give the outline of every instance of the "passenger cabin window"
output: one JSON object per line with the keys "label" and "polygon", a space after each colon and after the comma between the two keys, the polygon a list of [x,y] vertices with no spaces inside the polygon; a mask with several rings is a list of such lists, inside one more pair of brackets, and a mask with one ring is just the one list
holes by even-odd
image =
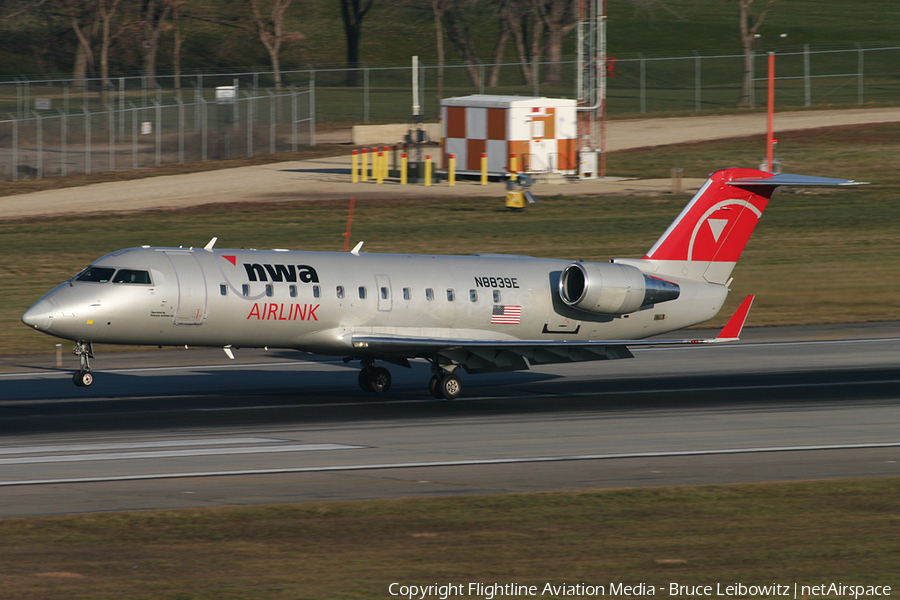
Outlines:
{"label": "passenger cabin window", "polygon": [[274,289],[272,285],[271,284],[267,284],[265,288],[266,296],[271,298],[274,294]]}
{"label": "passenger cabin window", "polygon": [[314,286],[313,287],[313,297],[316,298],[320,298],[321,293],[320,286],[316,285]]}
{"label": "passenger cabin window", "polygon": [[477,302],[477,290],[471,288],[470,293],[470,301],[473,302]]}
{"label": "passenger cabin window", "polygon": [[425,292],[426,300],[429,301],[433,301],[434,299],[434,293],[432,288],[426,288]]}
{"label": "passenger cabin window", "polygon": [[409,288],[403,288],[403,299],[406,300],[410,300],[411,298],[411,289]]}
{"label": "passenger cabin window", "polygon": [[289,287],[289,291],[290,297],[294,298],[297,297],[297,286],[295,285],[290,285]]}
{"label": "passenger cabin window", "polygon": [[144,270],[140,270],[120,269],[113,279],[113,283],[138,284],[151,285],[151,281],[149,272]]}
{"label": "passenger cabin window", "polygon": [[339,300],[344,298],[344,287],[342,286],[337,286],[336,289],[336,296]]}
{"label": "passenger cabin window", "polygon": [[227,294],[227,289],[228,289],[226,284],[220,284],[220,293],[222,296],[226,296]]}
{"label": "passenger cabin window", "polygon": [[365,299],[367,295],[367,291],[365,286],[361,286],[358,288],[359,294],[359,298],[361,299]]}
{"label": "passenger cabin window", "polygon": [[84,271],[77,277],[77,281],[105,283],[109,282],[116,270],[112,268],[96,267],[90,267]]}
{"label": "passenger cabin window", "polygon": [[381,299],[387,300],[388,298],[388,288],[386,287],[381,287],[380,289]]}
{"label": "passenger cabin window", "polygon": [[493,302],[496,303],[500,303],[501,301],[501,294],[499,290],[494,290],[493,293]]}
{"label": "passenger cabin window", "polygon": [[250,295],[250,293],[249,284],[243,284],[242,287],[242,295],[246,297]]}
{"label": "passenger cabin window", "polygon": [[447,289],[447,300],[451,302],[455,301],[455,291],[452,289]]}

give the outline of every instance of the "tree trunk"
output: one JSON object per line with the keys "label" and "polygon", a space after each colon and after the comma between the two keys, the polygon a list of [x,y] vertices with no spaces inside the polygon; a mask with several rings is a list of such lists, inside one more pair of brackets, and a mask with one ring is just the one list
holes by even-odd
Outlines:
{"label": "tree trunk", "polygon": [[347,67],[346,86],[351,87],[358,86],[358,77],[360,42],[362,21],[370,9],[374,0],[365,0],[365,5],[361,7],[361,0],[341,0],[341,12],[347,46]]}

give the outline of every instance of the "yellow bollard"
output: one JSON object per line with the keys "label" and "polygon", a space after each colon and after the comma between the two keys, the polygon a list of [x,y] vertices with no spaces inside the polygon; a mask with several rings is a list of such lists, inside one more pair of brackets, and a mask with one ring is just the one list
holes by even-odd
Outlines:
{"label": "yellow bollard", "polygon": [[368,155],[367,151],[364,147],[361,151],[361,173],[360,182],[367,182],[368,178],[368,164],[367,166],[368,159]]}
{"label": "yellow bollard", "polygon": [[377,166],[376,168],[373,162],[373,172],[377,184],[382,184],[384,177],[383,178],[384,171],[382,167],[382,162],[383,164],[385,158],[382,152],[378,150],[377,155]]}
{"label": "yellow bollard", "polygon": [[403,152],[401,156],[400,181],[401,185],[407,184],[408,170],[408,160],[407,153]]}
{"label": "yellow bollard", "polygon": [[358,163],[358,151],[353,149],[351,159],[351,180],[353,184],[359,182]]}
{"label": "yellow bollard", "polygon": [[516,181],[517,177],[517,156],[514,154],[510,154],[509,161],[510,181]]}
{"label": "yellow bollard", "polygon": [[449,154],[448,167],[448,186],[455,186],[455,177],[456,159],[455,154]]}
{"label": "yellow bollard", "polygon": [[426,154],[425,161],[425,186],[431,186],[432,170],[431,156]]}
{"label": "yellow bollard", "polygon": [[388,146],[384,146],[383,149],[382,178],[385,179],[389,178],[389,163],[388,161],[390,148]]}
{"label": "yellow bollard", "polygon": [[488,177],[487,166],[488,162],[486,153],[481,153],[481,185],[487,185],[488,181]]}

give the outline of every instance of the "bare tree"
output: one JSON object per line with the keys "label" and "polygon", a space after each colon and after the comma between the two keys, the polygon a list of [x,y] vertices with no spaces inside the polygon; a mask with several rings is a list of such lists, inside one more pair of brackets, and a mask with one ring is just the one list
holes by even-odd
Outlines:
{"label": "bare tree", "polygon": [[478,59],[475,51],[474,40],[465,15],[468,9],[474,6],[477,0],[451,0],[446,6],[443,16],[443,20],[449,40],[464,64],[466,72],[473,86],[480,87],[481,83],[480,69],[478,67]]}
{"label": "bare tree", "polygon": [[447,8],[447,5],[450,0],[429,0],[434,18],[438,67],[437,74],[437,84],[436,97],[438,107],[443,99],[444,68],[445,64],[444,35],[442,23],[444,14]]}
{"label": "bare tree", "polygon": [[[543,28],[544,38],[544,46],[546,50],[547,66],[544,72],[544,82],[551,85],[559,85],[562,81],[561,61],[562,57],[562,48],[565,37],[577,26],[577,0],[533,0],[534,12]],[[536,53],[532,55],[536,63],[540,61],[540,55]]]}
{"label": "bare tree", "polygon": [[143,68],[146,87],[151,88],[156,87],[156,67],[160,34],[172,26],[166,23],[172,8],[172,3],[168,0],[143,0],[142,9],[142,20],[141,24],[142,34]]}
{"label": "bare tree", "polygon": [[272,0],[269,16],[264,18],[260,10],[260,0],[251,0],[251,6],[260,39],[268,52],[273,71],[276,90],[281,91],[282,81],[280,66],[280,52],[282,43],[303,38],[301,33],[295,32],[284,32],[284,20],[286,11],[293,0]]}
{"label": "bare tree", "polygon": [[346,80],[347,86],[352,87],[358,85],[358,71],[362,21],[371,8],[374,0],[341,0],[341,11],[347,46],[347,65],[348,69]]}
{"label": "bare tree", "polygon": [[109,81],[109,51],[111,39],[111,22],[117,10],[121,0],[97,0],[98,11],[101,23],[101,48],[100,52],[101,80],[102,84],[101,95],[102,104],[105,109],[108,109],[108,88],[112,86]]}
{"label": "bare tree", "polygon": [[73,79],[80,81],[84,86],[88,71],[95,71],[93,49],[93,43],[99,24],[97,3],[90,0],[62,0],[62,4],[78,42],[73,67]]}
{"label": "bare tree", "polygon": [[753,0],[738,0],[739,12],[739,24],[744,66],[741,90],[738,105],[742,107],[749,107],[752,82],[753,64],[755,53],[755,44],[758,31],[775,0],[767,0],[765,5],[755,17],[752,10]]}

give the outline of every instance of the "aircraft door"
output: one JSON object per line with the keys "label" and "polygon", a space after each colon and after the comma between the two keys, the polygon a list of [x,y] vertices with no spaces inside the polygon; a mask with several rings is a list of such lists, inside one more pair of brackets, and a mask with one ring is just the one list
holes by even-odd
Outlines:
{"label": "aircraft door", "polygon": [[389,277],[386,275],[375,275],[377,300],[377,310],[383,312],[389,312],[392,308],[392,291]]}
{"label": "aircraft door", "polygon": [[165,252],[174,267],[178,284],[179,296],[174,323],[176,325],[201,325],[206,316],[207,306],[207,287],[204,273],[195,256],[190,252]]}

